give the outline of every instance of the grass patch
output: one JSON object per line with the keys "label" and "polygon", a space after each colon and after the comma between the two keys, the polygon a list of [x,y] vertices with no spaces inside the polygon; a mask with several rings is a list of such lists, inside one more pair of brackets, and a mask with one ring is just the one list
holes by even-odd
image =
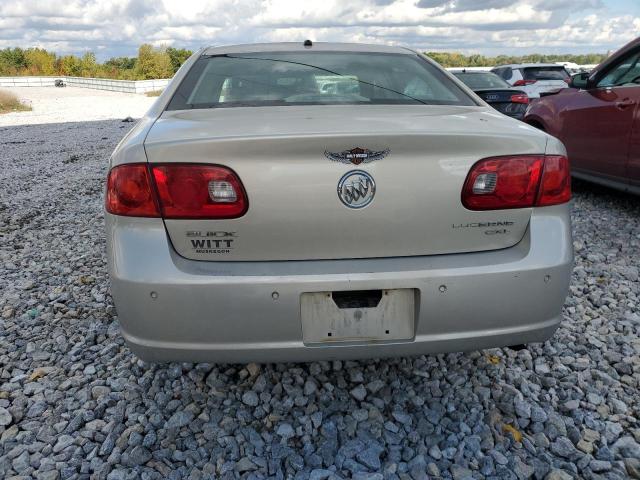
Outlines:
{"label": "grass patch", "polygon": [[144,94],[148,97],[157,97],[161,95],[163,91],[164,90],[155,90],[153,91],[149,91]]}
{"label": "grass patch", "polygon": [[0,90],[0,114],[5,113],[20,111],[29,111],[33,109],[28,105],[21,102],[16,95],[10,92],[6,91]]}

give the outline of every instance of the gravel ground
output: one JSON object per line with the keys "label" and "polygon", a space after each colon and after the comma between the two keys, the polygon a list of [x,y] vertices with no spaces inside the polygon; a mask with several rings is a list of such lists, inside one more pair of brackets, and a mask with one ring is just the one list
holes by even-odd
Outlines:
{"label": "gravel ground", "polygon": [[113,120],[0,128],[0,478],[75,479],[285,478],[424,479],[428,478],[605,479],[640,478],[640,333],[639,296],[640,206],[638,198],[585,184],[576,185],[574,215],[576,266],[562,326],[551,341],[516,352],[506,349],[457,354],[356,362],[217,366],[206,364],[147,365],[133,357],[121,338],[107,280],[101,199],[108,154],[131,125]]}
{"label": "gravel ground", "polygon": [[93,120],[122,119],[128,116],[138,118],[142,116],[156,99],[140,94],[130,94],[74,87],[57,88],[53,87],[2,87],[2,90],[12,92],[27,104],[32,106],[32,112],[17,112],[0,115],[0,126],[66,122],[82,122],[88,119]]}

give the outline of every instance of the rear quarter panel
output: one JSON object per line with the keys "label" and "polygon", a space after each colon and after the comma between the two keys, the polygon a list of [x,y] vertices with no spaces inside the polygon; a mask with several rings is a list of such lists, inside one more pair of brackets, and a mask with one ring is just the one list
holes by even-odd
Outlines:
{"label": "rear quarter panel", "polygon": [[540,128],[549,134],[555,137],[559,137],[562,131],[562,123],[561,110],[564,103],[563,99],[558,99],[560,94],[542,97],[532,100],[530,105],[525,114],[524,121],[529,124]]}

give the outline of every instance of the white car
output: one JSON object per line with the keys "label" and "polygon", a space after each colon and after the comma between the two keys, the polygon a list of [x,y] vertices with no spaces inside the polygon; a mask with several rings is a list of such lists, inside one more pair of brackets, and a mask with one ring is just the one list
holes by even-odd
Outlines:
{"label": "white car", "polygon": [[124,337],[137,355],[149,361],[177,360],[231,362],[262,361],[301,361],[407,355],[476,349],[545,341],[559,325],[573,261],[569,214],[570,180],[565,148],[556,138],[496,112],[451,75],[419,53],[399,47],[304,42],[207,48],[196,53],[186,62],[144,118],[125,137],[111,156],[105,199],[108,258],[112,291]]}
{"label": "white car", "polygon": [[492,69],[491,71],[501,77],[511,85],[523,91],[531,98],[539,98],[541,93],[567,88],[570,76],[563,65],[539,63],[531,63],[529,64],[521,64],[503,65]]}

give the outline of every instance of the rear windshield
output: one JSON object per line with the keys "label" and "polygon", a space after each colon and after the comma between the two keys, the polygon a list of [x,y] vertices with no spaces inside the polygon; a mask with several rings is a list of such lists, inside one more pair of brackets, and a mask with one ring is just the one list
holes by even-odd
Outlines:
{"label": "rear windshield", "polygon": [[192,67],[178,88],[168,106],[167,110],[225,107],[283,105],[370,104],[476,105],[473,100],[441,71],[417,55],[373,53],[335,52],[261,52],[230,55],[202,56]]}
{"label": "rear windshield", "polygon": [[473,89],[500,88],[512,88],[509,84],[497,75],[491,72],[481,73],[473,73],[457,72],[453,74],[470,88]]}
{"label": "rear windshield", "polygon": [[560,67],[529,67],[524,69],[524,80],[564,80],[569,78],[569,75],[563,67],[559,66]]}

